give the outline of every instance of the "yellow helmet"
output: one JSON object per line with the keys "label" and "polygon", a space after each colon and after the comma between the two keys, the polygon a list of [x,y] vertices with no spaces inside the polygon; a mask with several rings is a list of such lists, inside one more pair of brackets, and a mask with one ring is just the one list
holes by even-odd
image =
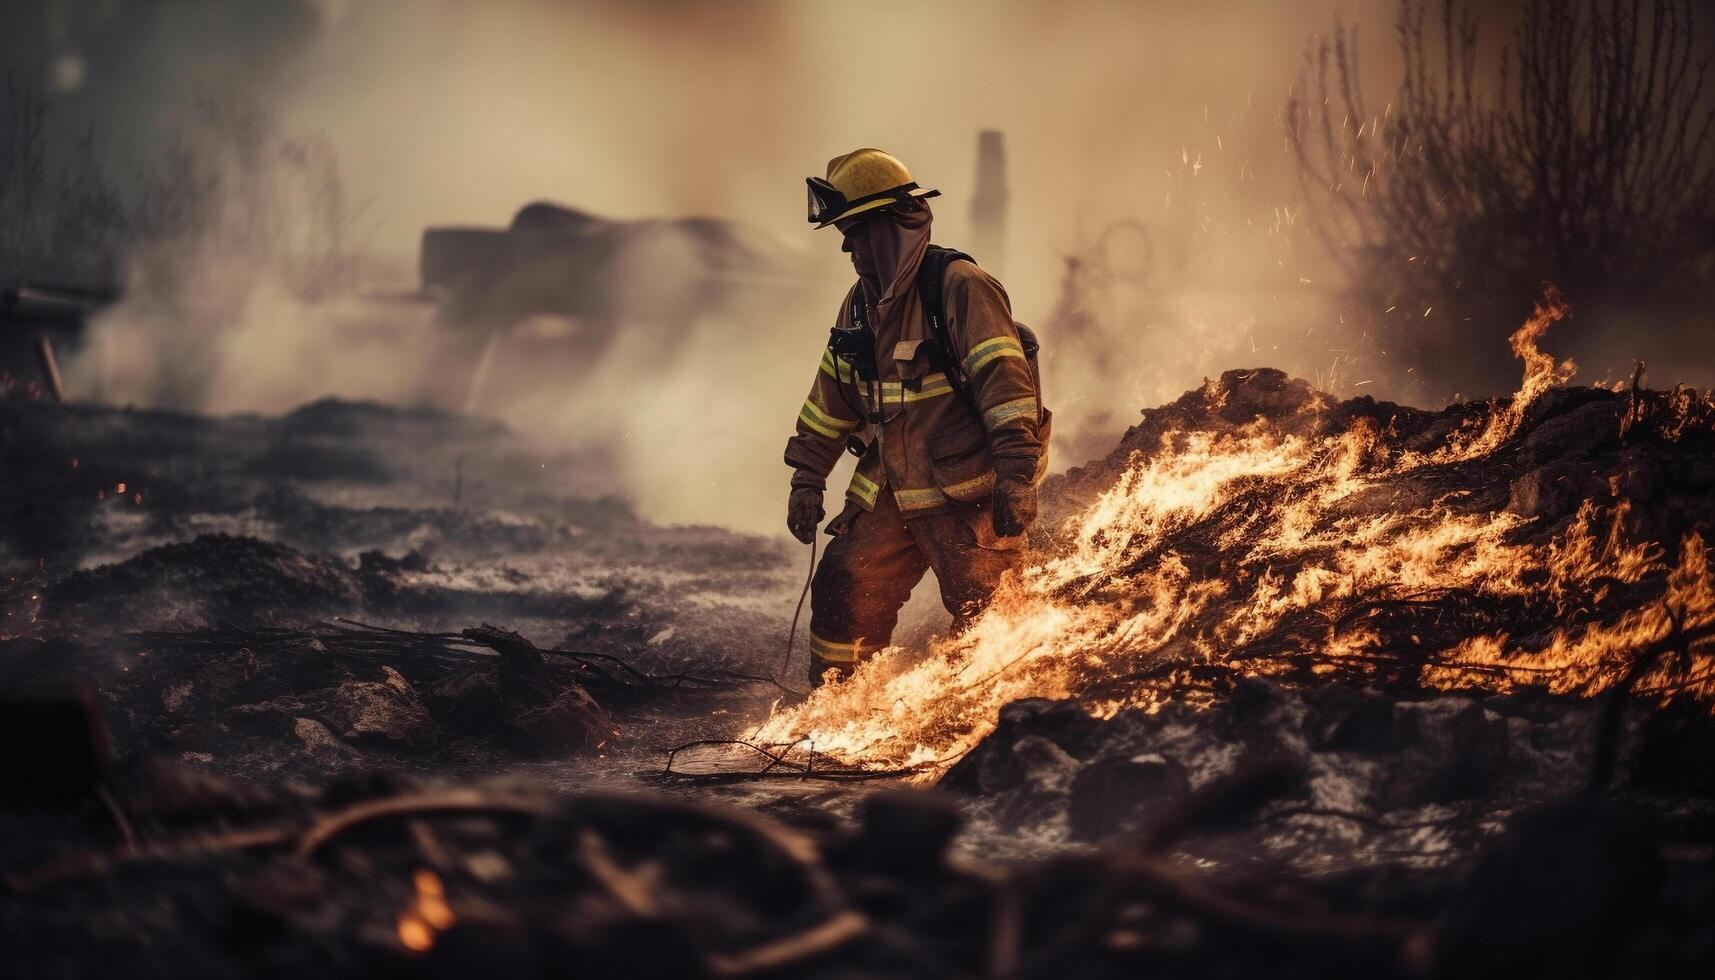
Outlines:
{"label": "yellow helmet", "polygon": [[809,193],[808,220],[817,228],[823,228],[846,218],[896,203],[937,196],[939,190],[919,188],[902,162],[883,150],[865,147],[832,159],[827,166],[826,178],[807,178]]}

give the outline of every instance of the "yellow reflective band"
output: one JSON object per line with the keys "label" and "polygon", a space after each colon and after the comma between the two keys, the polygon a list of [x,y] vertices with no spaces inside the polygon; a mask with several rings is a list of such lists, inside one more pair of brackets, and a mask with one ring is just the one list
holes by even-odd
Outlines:
{"label": "yellow reflective band", "polygon": [[806,399],[799,418],[814,430],[830,437],[835,437],[855,430],[862,423],[837,418],[824,411],[815,402],[813,396]]}
{"label": "yellow reflective band", "polygon": [[849,489],[856,496],[868,507],[873,507],[880,491],[880,486],[860,473],[854,472]]}
{"label": "yellow reflective band", "polygon": [[821,424],[813,415],[810,407],[807,402],[805,408],[801,409],[800,415],[798,420],[801,425],[813,432],[830,439],[837,439],[842,435],[840,431]]}
{"label": "yellow reflective band", "polygon": [[849,366],[835,357],[831,350],[825,348],[819,370],[842,383],[851,383],[854,379]]}
{"label": "yellow reflective band", "polygon": [[828,640],[818,636],[813,631],[810,635],[810,649],[813,654],[825,661],[843,664],[853,664],[866,655],[881,649],[880,645],[870,645],[863,643],[862,638],[853,642],[841,642]]}
{"label": "yellow reflective band", "polygon": [[930,399],[951,393],[953,388],[943,373],[935,373],[924,377],[915,391],[905,387],[903,383],[898,381],[883,381],[881,387],[881,396],[884,402],[913,402]]}
{"label": "yellow reflective band", "polygon": [[1036,402],[1034,396],[1004,402],[985,411],[983,415],[985,426],[990,429],[996,428],[1014,419],[1028,415],[1033,415],[1036,411]]}
{"label": "yellow reflective band", "polygon": [[920,510],[944,504],[950,498],[939,488],[907,490],[894,489],[895,499],[901,511]]}
{"label": "yellow reflective band", "polygon": [[986,365],[1001,357],[1012,357],[1025,358],[1025,353],[1019,341],[1011,337],[1003,336],[990,339],[973,347],[964,364],[964,370],[967,375],[973,375]]}
{"label": "yellow reflective band", "polygon": [[992,471],[983,474],[978,477],[948,486],[943,488],[948,495],[954,496],[978,490],[991,488],[996,478]]}

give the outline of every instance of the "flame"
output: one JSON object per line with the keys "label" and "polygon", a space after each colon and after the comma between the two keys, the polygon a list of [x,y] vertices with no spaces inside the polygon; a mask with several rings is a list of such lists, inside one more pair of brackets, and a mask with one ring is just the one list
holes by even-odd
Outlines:
{"label": "flame", "polygon": [[446,900],[444,886],[439,877],[432,870],[420,869],[413,874],[413,898],[411,904],[399,914],[397,921],[397,935],[403,947],[414,952],[425,952],[433,946],[439,933],[451,927],[455,921],[455,916]]}
{"label": "flame", "polygon": [[434,929],[411,909],[400,914],[397,927],[397,933],[402,945],[413,952],[425,952],[433,946],[435,935]]}
{"label": "flame", "polygon": [[[1668,570],[1659,544],[1626,540],[1627,505],[1584,504],[1564,530],[1545,541],[1531,539],[1529,518],[1468,503],[1460,491],[1431,496],[1443,469],[1493,454],[1518,433],[1532,404],[1575,369],[1538,350],[1537,341],[1569,310],[1553,288],[1510,342],[1526,368],[1519,394],[1489,408],[1432,452],[1401,452],[1367,419],[1327,436],[1283,435],[1263,419],[1230,432],[1176,431],[1165,434],[1155,452],[1136,455],[1114,485],[1062,528],[1063,544],[1005,581],[988,608],[966,631],[916,652],[889,647],[842,682],[823,686],[794,707],[776,711],[753,733],[754,740],[819,753],[853,765],[915,769],[917,779],[931,779],[993,729],[999,707],[1015,699],[1077,697],[1099,715],[1176,700],[1205,703],[1221,680],[1248,675],[1406,676],[1434,688],[1544,686],[1555,691],[1592,694],[1624,677],[1633,654],[1703,630],[1702,650],[1715,630],[1715,598],[1706,543],[1694,534],[1680,545],[1678,565]],[[1546,642],[1514,643],[1482,611],[1490,606],[1525,612],[1550,625],[1627,601],[1636,607],[1599,621],[1554,627]],[[1692,673],[1665,660],[1639,679],[1639,691],[1715,697],[1715,672]],[[1412,627],[1412,609],[1454,597],[1468,622]],[[1377,510],[1366,494],[1397,493],[1403,487],[1423,490],[1413,505]],[[1628,591],[1666,577],[1663,594],[1639,606]],[[1223,395],[1212,383],[1202,393],[1213,408]],[[1665,435],[1683,413],[1656,426]]]}
{"label": "flame", "polygon": [[[1613,624],[1592,624],[1577,630],[1557,632],[1547,646],[1537,651],[1510,648],[1505,634],[1472,638],[1447,653],[1448,665],[1425,665],[1424,683],[1445,687],[1470,687],[1480,677],[1484,687],[1503,691],[1541,683],[1554,693],[1592,695],[1614,682],[1614,664],[1628,664],[1634,656],[1647,656],[1657,652],[1689,654],[1692,649],[1708,647],[1707,635],[1715,629],[1715,584],[1707,545],[1699,535],[1689,535],[1682,544],[1680,562],[1668,573],[1666,590],[1659,599],[1623,614]],[[1715,700],[1715,670],[1694,671],[1689,663],[1661,658],[1647,665],[1634,687],[1640,694],[1660,696],[1664,701],[1680,696]],[[1687,637],[1705,636],[1702,644]]]}
{"label": "flame", "polygon": [[1531,406],[1548,390],[1569,380],[1576,370],[1575,362],[1567,360],[1557,365],[1554,358],[1540,350],[1537,343],[1552,325],[1571,315],[1570,308],[1557,288],[1550,284],[1545,287],[1543,299],[1535,305],[1532,315],[1509,339],[1510,350],[1524,363],[1524,377],[1520,389],[1506,405],[1494,407],[1482,423],[1458,434],[1431,458],[1436,462],[1452,462],[1473,459],[1494,452],[1517,432]]}

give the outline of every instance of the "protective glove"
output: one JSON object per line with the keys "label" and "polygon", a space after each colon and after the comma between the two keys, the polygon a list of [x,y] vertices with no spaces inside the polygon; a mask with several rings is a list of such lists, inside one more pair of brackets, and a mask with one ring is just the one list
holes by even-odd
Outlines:
{"label": "protective glove", "polygon": [[791,534],[802,543],[810,544],[825,515],[823,508],[823,487],[795,479],[789,499],[786,524]]}
{"label": "protective glove", "polygon": [[1022,534],[1036,518],[1038,507],[1034,478],[1037,461],[1030,459],[998,459],[994,464],[996,479],[993,491],[991,515],[993,529],[998,536],[1010,537]]}

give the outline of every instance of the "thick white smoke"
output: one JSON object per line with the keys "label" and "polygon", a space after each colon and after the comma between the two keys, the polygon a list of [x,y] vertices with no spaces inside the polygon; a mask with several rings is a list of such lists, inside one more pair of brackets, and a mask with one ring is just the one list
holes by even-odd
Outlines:
{"label": "thick white smoke", "polygon": [[[1275,116],[1295,73],[1306,35],[1330,26],[1336,9],[1390,23],[1392,3],[1243,4],[787,2],[746,4],[398,1],[310,5],[288,57],[272,58],[261,96],[284,134],[321,134],[334,151],[349,198],[363,205],[359,244],[408,271],[423,226],[456,223],[503,226],[523,202],[547,198],[613,218],[701,214],[745,223],[796,244],[818,274],[784,300],[708,310],[691,329],[669,336],[638,312],[595,368],[560,380],[506,376],[485,408],[546,439],[617,441],[632,496],[651,517],[775,528],[785,473],[777,461],[846,278],[832,232],[812,233],[802,221],[802,180],[832,156],[863,144],[890,148],[945,194],[937,208],[937,240],[965,246],[979,129],[1006,133],[1012,198],[1005,278],[1018,316],[1041,331],[1065,466],[1129,423],[1137,407],[1181,392],[1221,369],[1265,363],[1337,383],[1356,346],[1325,298],[1327,274],[1294,220],[1295,181]],[[103,398],[224,411],[276,411],[325,394],[461,405],[466,379],[446,366],[444,343],[425,308],[359,299],[352,290],[305,300],[276,256],[236,255],[211,235],[170,303],[127,302],[100,326],[90,359],[73,374]],[[171,72],[189,81],[219,54],[193,46],[174,52]],[[674,271],[629,268],[621,295],[644,298]],[[397,291],[415,286],[408,278],[364,286]],[[132,265],[134,284],[152,274],[145,256]],[[92,60],[86,87],[102,84],[102,64]],[[1083,263],[1069,292],[1067,256]]]}

